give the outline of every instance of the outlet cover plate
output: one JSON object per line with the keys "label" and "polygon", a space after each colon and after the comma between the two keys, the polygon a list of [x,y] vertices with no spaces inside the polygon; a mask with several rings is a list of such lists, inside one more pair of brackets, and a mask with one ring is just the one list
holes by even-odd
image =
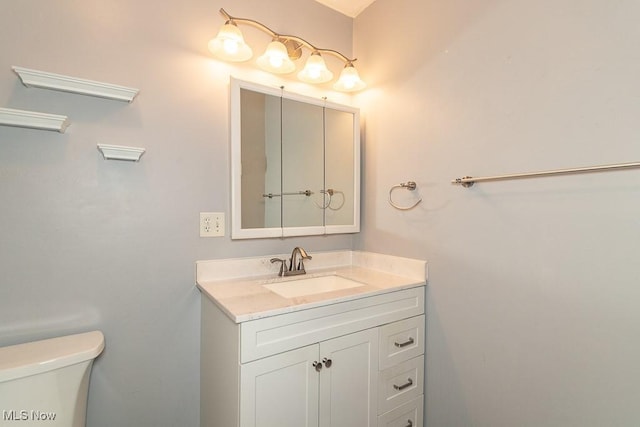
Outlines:
{"label": "outlet cover plate", "polygon": [[225,235],[225,214],[222,212],[200,212],[200,237],[221,237]]}

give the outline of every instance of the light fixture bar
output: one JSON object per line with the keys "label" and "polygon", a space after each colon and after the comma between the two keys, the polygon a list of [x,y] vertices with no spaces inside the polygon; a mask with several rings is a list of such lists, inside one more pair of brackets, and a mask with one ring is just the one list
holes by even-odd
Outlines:
{"label": "light fixture bar", "polygon": [[274,39],[291,40],[299,43],[307,47],[312,51],[317,51],[317,52],[330,54],[340,59],[346,63],[352,63],[358,60],[357,58],[351,59],[336,50],[323,48],[319,48],[310,43],[306,40],[298,36],[281,34],[274,31],[265,25],[257,21],[252,19],[235,17],[229,14],[222,8],[220,10],[221,15],[225,17],[226,20],[230,22],[247,24],[259,29],[268,34]]}
{"label": "light fixture bar", "polygon": [[311,51],[302,70],[297,75],[298,79],[307,83],[318,84],[325,83],[333,79],[333,74],[327,67],[322,54],[331,55],[344,62],[344,67],[338,79],[332,87],[337,90],[347,92],[355,92],[363,89],[367,86],[360,78],[353,64],[357,59],[348,57],[336,50],[317,47],[299,36],[278,33],[260,22],[253,19],[236,17],[231,15],[221,8],[220,13],[225,19],[225,23],[219,31],[217,36],[209,42],[209,50],[220,59],[233,62],[241,62],[249,60],[253,54],[252,49],[245,43],[244,38],[238,27],[238,24],[245,24],[253,27],[269,35],[272,39],[263,54],[257,58],[257,65],[263,70],[277,74],[290,74],[297,68],[292,61],[298,59],[302,56],[302,47],[306,47]]}

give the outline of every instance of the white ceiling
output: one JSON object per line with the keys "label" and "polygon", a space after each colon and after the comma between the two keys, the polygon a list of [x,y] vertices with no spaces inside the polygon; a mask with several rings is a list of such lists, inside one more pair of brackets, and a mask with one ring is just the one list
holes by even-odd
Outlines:
{"label": "white ceiling", "polygon": [[368,6],[376,0],[315,0],[318,2],[325,5],[346,15],[350,17],[354,18]]}

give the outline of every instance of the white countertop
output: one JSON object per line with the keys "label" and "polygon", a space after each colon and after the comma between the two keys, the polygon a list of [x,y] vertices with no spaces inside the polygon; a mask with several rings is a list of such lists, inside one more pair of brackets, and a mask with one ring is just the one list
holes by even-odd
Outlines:
{"label": "white countertop", "polygon": [[[312,253],[313,259],[304,263],[308,274],[300,276],[278,277],[278,266],[269,262],[272,257],[285,258],[283,255],[222,260],[202,261],[197,262],[197,287],[235,322],[239,323],[266,317],[355,299],[425,285],[427,277],[425,261],[364,252],[347,251]],[[362,283],[362,286],[323,293],[286,298],[275,293],[263,286],[267,284],[327,275],[336,275]]]}

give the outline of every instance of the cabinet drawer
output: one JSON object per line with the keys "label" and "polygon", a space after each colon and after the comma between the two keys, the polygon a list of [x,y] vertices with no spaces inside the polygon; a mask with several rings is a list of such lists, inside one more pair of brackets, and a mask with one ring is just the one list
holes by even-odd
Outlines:
{"label": "cabinet drawer", "polygon": [[425,316],[421,315],[386,325],[380,328],[380,341],[379,355],[380,371],[423,354],[425,349],[424,340]]}
{"label": "cabinet drawer", "polygon": [[413,288],[347,301],[246,322],[240,324],[240,341],[241,363],[243,363],[329,339],[419,315],[424,313],[424,286]]}
{"label": "cabinet drawer", "polygon": [[378,417],[378,423],[377,427],[423,427],[423,395],[421,395],[416,398]]}
{"label": "cabinet drawer", "polygon": [[424,356],[420,356],[379,372],[378,403],[378,414],[382,414],[412,400],[418,396],[423,394],[424,386]]}

